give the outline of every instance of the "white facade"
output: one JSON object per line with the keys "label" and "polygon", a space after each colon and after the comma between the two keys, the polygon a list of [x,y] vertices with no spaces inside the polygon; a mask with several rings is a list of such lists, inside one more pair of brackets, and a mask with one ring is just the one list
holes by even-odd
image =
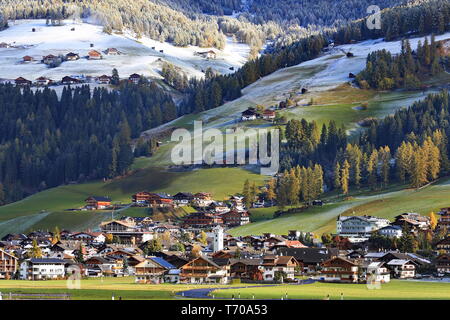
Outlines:
{"label": "white facade", "polygon": [[383,236],[385,236],[391,238],[400,238],[402,235],[402,230],[400,227],[396,226],[388,226],[378,230],[378,233]]}
{"label": "white facade", "polygon": [[216,226],[213,230],[214,237],[213,244],[213,251],[215,252],[219,251],[223,249],[224,238],[224,234],[223,229],[221,226]]}
{"label": "white facade", "polygon": [[371,216],[339,216],[337,220],[337,233],[342,236],[370,236],[371,233],[377,230],[387,226],[391,223],[389,220]]}
{"label": "white facade", "polygon": [[31,259],[23,262],[20,266],[20,278],[24,280],[35,280],[54,279],[63,278],[65,275],[65,270],[64,261],[57,259]]}

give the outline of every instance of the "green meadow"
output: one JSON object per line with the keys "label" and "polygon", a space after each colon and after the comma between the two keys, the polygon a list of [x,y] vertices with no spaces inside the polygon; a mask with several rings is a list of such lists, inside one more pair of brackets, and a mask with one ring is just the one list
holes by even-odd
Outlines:
{"label": "green meadow", "polygon": [[241,299],[252,299],[253,295],[257,299],[280,299],[287,294],[288,299],[324,299],[329,295],[330,300],[340,300],[342,292],[344,300],[417,300],[450,299],[450,283],[423,282],[403,280],[392,280],[390,283],[384,284],[378,289],[369,289],[366,284],[319,283],[303,285],[287,285],[268,287],[237,289],[215,290],[214,295],[218,298],[227,298],[240,296]]}
{"label": "green meadow", "polygon": [[[102,210],[96,211],[64,211],[70,208],[78,208],[84,205],[84,200],[90,195],[109,196],[115,202],[130,203],[132,193],[144,190],[155,192],[166,192],[172,194],[182,191],[187,192],[211,192],[216,200],[222,200],[242,190],[245,180],[248,179],[261,185],[267,177],[241,168],[216,168],[177,172],[169,171],[163,168],[148,167],[137,170],[129,176],[105,182],[101,181],[61,186],[40,192],[15,203],[0,207],[0,235],[12,232],[23,232],[40,228],[47,229],[52,229],[56,226],[73,230],[81,230],[87,228],[95,228],[99,222],[111,218],[111,212]],[[148,214],[143,208],[131,208],[120,215],[144,216]]]}
{"label": "green meadow", "polygon": [[277,207],[257,209],[251,210],[251,218],[253,223],[235,228],[230,230],[230,233],[235,236],[253,234],[255,235],[265,233],[286,234],[290,230],[300,230],[308,232],[314,232],[320,235],[325,232],[335,232],[336,222],[336,218],[340,215],[371,215],[392,219],[399,214],[407,212],[416,212],[427,216],[432,211],[437,212],[441,208],[450,205],[450,181],[446,179],[418,190],[414,189],[401,189],[398,187],[387,190],[383,192],[368,194],[359,191],[355,191],[353,196],[346,200],[338,197],[324,199],[331,201],[320,207],[312,207],[303,212],[283,215],[277,218],[273,219],[273,213],[278,209]]}

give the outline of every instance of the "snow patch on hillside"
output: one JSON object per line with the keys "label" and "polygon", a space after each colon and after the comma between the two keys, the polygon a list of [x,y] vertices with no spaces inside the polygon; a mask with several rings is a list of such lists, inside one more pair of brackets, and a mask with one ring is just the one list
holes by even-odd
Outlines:
{"label": "snow patch on hillside", "polygon": [[[144,37],[136,40],[131,33],[115,34],[109,35],[104,33],[101,26],[85,23],[75,23],[71,21],[66,21],[64,26],[46,26],[45,20],[19,20],[10,23],[10,28],[0,32],[0,41],[13,45],[16,48],[0,48],[0,78],[14,79],[20,76],[33,80],[43,75],[57,81],[67,75],[84,75],[99,76],[105,74],[110,74],[113,68],[117,68],[121,77],[126,77],[133,73],[158,78],[162,64],[160,60],[170,62],[184,69],[189,77],[204,77],[203,71],[210,67],[223,74],[234,72],[231,67],[235,70],[242,66],[247,60],[250,49],[246,44],[236,43],[228,39],[224,50],[191,46],[183,48],[174,46],[168,43],[163,43]],[[71,52],[78,53],[81,57],[86,56],[89,51],[93,49],[101,52],[112,47],[117,49],[124,54],[116,56],[104,56],[104,60],[90,61],[83,58],[77,61],[64,62],[60,67],[51,69],[39,62],[43,57],[50,54],[57,55]],[[207,51],[211,49],[216,52],[218,58],[209,60],[194,55],[195,52]],[[36,61],[29,63],[21,63],[22,57],[27,55],[33,57]],[[34,27],[35,32],[31,32]],[[70,30],[75,27],[75,31]],[[94,46],[90,47],[91,42]]]}

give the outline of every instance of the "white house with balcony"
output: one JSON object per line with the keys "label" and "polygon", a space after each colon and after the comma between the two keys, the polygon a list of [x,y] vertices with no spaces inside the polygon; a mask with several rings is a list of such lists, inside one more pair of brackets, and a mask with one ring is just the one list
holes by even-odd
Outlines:
{"label": "white house with balcony", "polygon": [[387,263],[387,266],[391,271],[394,277],[402,279],[410,278],[414,278],[415,276],[416,267],[414,263],[412,261],[404,259],[393,259]]}
{"label": "white house with balcony", "polygon": [[37,280],[58,279],[62,279],[65,275],[65,261],[61,259],[49,258],[32,258],[21,263],[20,268],[20,278],[24,280]]}

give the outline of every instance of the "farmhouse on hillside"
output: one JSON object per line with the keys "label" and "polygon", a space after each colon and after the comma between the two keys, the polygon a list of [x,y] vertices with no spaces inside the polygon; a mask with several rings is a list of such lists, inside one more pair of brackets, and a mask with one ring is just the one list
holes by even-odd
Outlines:
{"label": "farmhouse on hillside", "polygon": [[135,84],[138,84],[141,78],[142,77],[138,74],[135,73],[129,76],[129,81]]}
{"label": "farmhouse on hillside", "polygon": [[32,84],[32,82],[22,77],[18,77],[20,78],[15,79],[15,84],[18,86],[28,86]]}
{"label": "farmhouse on hillside", "polygon": [[67,61],[75,61],[79,59],[80,58],[78,54],[71,52],[67,54],[66,53],[66,57],[65,55]]}
{"label": "farmhouse on hillside", "polygon": [[109,48],[107,49],[103,52],[107,55],[118,55],[121,53],[117,50],[119,49],[113,48]]}
{"label": "farmhouse on hillside", "polygon": [[95,50],[90,50],[92,51],[89,51],[88,55],[88,59],[91,60],[99,60],[103,58],[101,53]]}
{"label": "farmhouse on hillside", "polygon": [[247,121],[256,120],[258,114],[254,108],[248,108],[248,109],[242,112],[241,115],[241,120],[243,121]]}

